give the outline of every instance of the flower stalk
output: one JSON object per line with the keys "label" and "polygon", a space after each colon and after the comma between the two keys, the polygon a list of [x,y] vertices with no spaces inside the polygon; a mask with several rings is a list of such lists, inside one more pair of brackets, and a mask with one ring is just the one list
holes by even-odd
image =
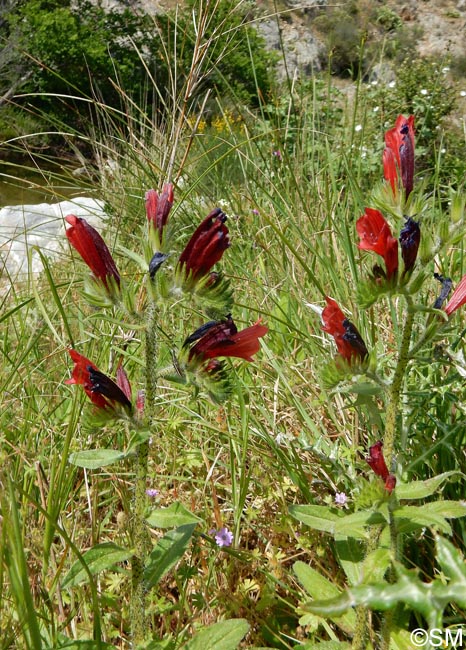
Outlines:
{"label": "flower stalk", "polygon": [[[132,559],[132,581],[131,604],[132,638],[135,645],[144,641],[147,635],[146,599],[144,581],[144,571],[150,547],[145,519],[147,475],[148,471],[149,441],[145,440],[137,447],[135,463],[135,481],[134,508],[132,525],[134,552]],[[158,349],[157,340],[156,302],[151,302],[148,308],[148,319],[146,329],[146,389],[144,407],[146,421],[150,430],[153,423],[157,382],[157,374],[156,370]]]}

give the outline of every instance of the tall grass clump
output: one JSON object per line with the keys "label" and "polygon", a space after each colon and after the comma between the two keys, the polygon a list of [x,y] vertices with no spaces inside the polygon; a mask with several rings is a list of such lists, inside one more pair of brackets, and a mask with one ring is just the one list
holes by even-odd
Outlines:
{"label": "tall grass clump", "polygon": [[[242,23],[231,23],[214,2],[192,8],[195,28],[175,18],[170,38],[160,39],[168,77],[161,88],[139,52],[160,111],[154,120],[152,99],[140,103],[116,83],[120,106],[92,100],[93,123],[85,133],[63,129],[78,151],[85,140],[93,161],[83,160],[98,196],[105,198],[109,217],[104,237],[77,217],[67,215],[66,235],[74,251],[57,265],[41,253],[45,273],[8,286],[2,306],[2,441],[1,625],[3,648],[129,647],[410,648],[420,628],[432,647],[438,630],[457,634],[465,620],[464,491],[465,464],[462,313],[466,299],[463,256],[464,186],[442,172],[442,158],[423,114],[403,105],[397,87],[356,84],[354,93],[336,89],[330,75],[289,84],[264,96],[257,87],[256,107],[232,87],[221,61],[229,56],[228,37],[250,38]],[[192,44],[189,59],[178,50],[180,42]],[[220,95],[208,80],[226,80]]]}

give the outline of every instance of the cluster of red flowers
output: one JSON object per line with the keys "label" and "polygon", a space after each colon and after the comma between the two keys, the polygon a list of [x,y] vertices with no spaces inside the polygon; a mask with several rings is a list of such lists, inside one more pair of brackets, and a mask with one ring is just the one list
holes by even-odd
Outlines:
{"label": "cluster of red flowers", "polygon": [[[224,367],[217,357],[235,357],[250,361],[260,348],[259,340],[269,329],[259,322],[239,332],[230,315],[223,319],[206,323],[185,340],[184,347],[189,347],[187,358],[187,369],[193,372],[207,373],[211,379],[219,378]],[[198,226],[180,256],[175,273],[175,278],[181,278],[181,287],[187,291],[194,291],[200,282],[204,290],[217,287],[220,274],[212,273],[212,268],[220,259],[230,244],[228,228],[225,224],[228,217],[217,207]],[[71,379],[65,383],[82,385],[87,395],[95,406],[113,416],[131,414],[132,409],[130,384],[122,368],[118,368],[116,382],[104,374],[89,360],[74,350],[69,351],[75,364]],[[114,299],[118,298],[121,290],[121,278],[109,249],[98,232],[83,219],[70,214],[65,220],[70,226],[65,233],[71,245],[75,248],[89,268],[96,282],[100,284],[105,292]],[[152,189],[147,192],[145,197],[146,213],[149,226],[149,237],[155,233],[155,245],[156,251],[149,264],[149,277],[153,280],[156,273],[168,256],[159,250],[165,243],[164,235],[173,201],[173,184],[164,184],[161,194]],[[142,396],[136,400],[136,410],[142,410]]]}
{"label": "cluster of red flowers", "polygon": [[[356,222],[356,228],[360,241],[358,245],[360,249],[374,252],[383,258],[385,265],[385,270],[378,266],[374,266],[374,277],[377,279],[385,277],[391,283],[395,282],[398,274],[399,263],[398,254],[398,243],[400,244],[402,259],[404,264],[403,275],[409,273],[413,268],[416,260],[419,247],[421,234],[419,224],[411,217],[406,218],[406,222],[400,233],[398,241],[393,235],[389,225],[380,211],[372,208],[366,208],[364,215]],[[413,189],[414,169],[414,116],[405,117],[399,114],[394,128],[385,133],[385,148],[383,154],[384,177],[390,184],[394,197],[398,196],[400,181],[404,191],[404,199],[407,200]]]}

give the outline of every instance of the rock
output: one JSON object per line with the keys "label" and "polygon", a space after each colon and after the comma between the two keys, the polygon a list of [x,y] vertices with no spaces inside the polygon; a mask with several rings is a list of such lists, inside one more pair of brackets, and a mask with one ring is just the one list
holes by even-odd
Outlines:
{"label": "rock", "polygon": [[279,81],[283,81],[288,75],[293,78],[296,74],[308,76],[321,69],[321,56],[323,47],[309,28],[297,22],[287,22],[280,20],[278,24],[273,18],[259,22],[258,28],[266,43],[267,49],[282,51],[282,56],[277,63],[276,72]]}
{"label": "rock", "polygon": [[[35,205],[12,206],[0,208],[0,274],[3,279],[12,280],[28,272],[28,250],[36,245],[50,259],[70,249],[64,233],[65,228],[64,217],[71,214],[84,218],[93,226],[98,226],[102,224],[106,217],[104,210],[104,202],[88,197],[78,197],[72,200],[68,200],[53,204],[46,203]],[[37,251],[32,251],[31,260],[31,272],[36,273],[42,271],[42,264]]]}

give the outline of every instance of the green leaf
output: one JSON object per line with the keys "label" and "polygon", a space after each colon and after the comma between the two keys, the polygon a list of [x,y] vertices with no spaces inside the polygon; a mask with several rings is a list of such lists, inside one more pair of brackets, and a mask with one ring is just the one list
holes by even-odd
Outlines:
{"label": "green leaf", "polygon": [[96,469],[118,462],[126,457],[126,453],[111,449],[93,449],[80,452],[71,453],[69,457],[69,462],[74,465],[88,469]]}
{"label": "green leaf", "polygon": [[440,514],[446,518],[460,518],[466,515],[466,501],[440,500],[442,501],[434,501],[427,503],[422,506],[423,510],[433,514]]}
{"label": "green leaf", "polygon": [[430,502],[418,507],[414,506],[403,506],[394,510],[394,515],[397,521],[398,532],[409,532],[420,527],[431,526],[437,527],[443,532],[447,534],[451,534],[451,530],[450,526],[446,520],[448,518],[458,518],[466,516],[466,502],[452,501],[451,500]]}
{"label": "green leaf", "polygon": [[[326,598],[331,599],[336,597],[340,598],[340,590],[317,571],[312,568],[304,562],[299,561],[294,563],[293,569],[298,579],[308,594],[313,598]],[[352,633],[356,620],[354,611],[349,611],[345,614],[346,607],[336,616],[344,615],[334,621],[345,633]],[[307,602],[301,609],[315,613]]]}
{"label": "green leaf", "polygon": [[423,481],[413,481],[403,484],[397,484],[395,491],[398,499],[419,499],[427,497],[437,492],[439,487],[445,480],[451,476],[459,474],[461,472],[453,471],[449,471]]}
{"label": "green leaf", "polygon": [[292,516],[298,520],[314,529],[334,534],[335,524],[340,518],[344,516],[342,512],[326,506],[312,505],[294,505],[289,507],[289,511]]}
{"label": "green leaf", "polygon": [[437,559],[445,575],[453,580],[456,580],[464,583],[464,592],[466,595],[466,564],[463,556],[460,551],[447,540],[440,536],[436,536],[436,541]]}
{"label": "green leaf", "polygon": [[364,559],[361,569],[362,582],[366,583],[372,583],[382,581],[385,574],[391,562],[390,549],[380,547],[367,555]]}
{"label": "green leaf", "polygon": [[64,579],[62,584],[62,588],[73,587],[88,580],[89,576],[83,566],[83,560],[92,575],[96,574],[103,570],[111,568],[118,562],[122,562],[130,558],[132,554],[131,550],[122,548],[110,542],[96,545],[83,554],[82,559],[75,562]]}
{"label": "green leaf", "polygon": [[181,526],[169,532],[157,542],[157,544],[149,556],[149,561],[144,573],[147,588],[150,588],[157,584],[160,580],[181,558],[185,552],[188,546],[194,530],[197,524],[196,523]]}
{"label": "green leaf", "polygon": [[313,643],[312,641],[308,641],[310,642],[303,645],[297,645],[293,646],[293,650],[343,650],[346,648],[351,648],[351,644],[343,641],[323,641],[320,643]]}
{"label": "green leaf", "polygon": [[203,520],[192,513],[188,510],[180,502],[176,502],[165,508],[154,509],[146,519],[147,522],[150,526],[158,528],[173,528],[182,526],[188,524],[192,524],[203,523]]}
{"label": "green leaf", "polygon": [[348,384],[342,387],[337,388],[336,392],[343,394],[347,394],[354,393],[361,395],[368,396],[373,396],[381,394],[381,387],[371,382],[366,381],[362,381]]}
{"label": "green leaf", "polygon": [[359,511],[342,517],[334,524],[334,534],[343,537],[353,537],[363,539],[367,537],[367,530],[368,526],[384,524],[387,523],[381,512],[367,511]]}
{"label": "green leaf", "polygon": [[182,650],[235,650],[249,630],[249,623],[244,619],[232,619],[219,622],[202,629],[195,636],[182,646]]}
{"label": "green leaf", "polygon": [[349,538],[336,539],[336,550],[339,562],[344,570],[350,584],[357,584],[360,580],[362,566],[362,562],[364,558],[365,550],[362,544],[355,539],[351,537]]}
{"label": "green leaf", "polygon": [[94,640],[78,640],[68,639],[65,637],[60,637],[59,645],[55,645],[49,650],[115,650],[115,646],[104,642],[99,643]]}

